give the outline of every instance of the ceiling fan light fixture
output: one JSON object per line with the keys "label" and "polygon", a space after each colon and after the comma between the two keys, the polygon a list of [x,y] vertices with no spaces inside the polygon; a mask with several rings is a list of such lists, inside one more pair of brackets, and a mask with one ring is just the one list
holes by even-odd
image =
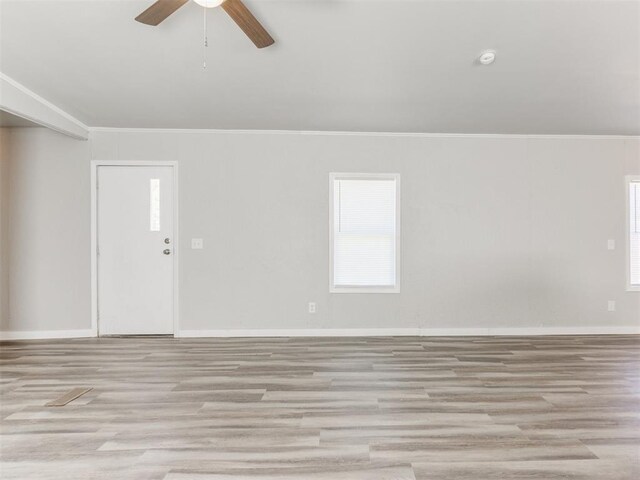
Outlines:
{"label": "ceiling fan light fixture", "polygon": [[214,8],[220,6],[226,0],[194,0],[197,4],[203,7],[208,8]]}
{"label": "ceiling fan light fixture", "polygon": [[[205,8],[212,8],[220,6],[254,44],[258,48],[264,48],[274,44],[274,40],[246,6],[244,4],[242,0],[193,0],[199,5]],[[136,21],[146,25],[157,26],[183,6],[189,2],[189,0],[156,0],[154,3],[135,18]],[[204,15],[205,35],[206,37],[206,19],[207,15]]]}

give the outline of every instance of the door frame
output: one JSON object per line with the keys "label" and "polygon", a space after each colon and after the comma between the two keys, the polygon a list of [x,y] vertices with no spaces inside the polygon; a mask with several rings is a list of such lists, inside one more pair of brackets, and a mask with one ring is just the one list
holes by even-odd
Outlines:
{"label": "door frame", "polygon": [[99,300],[98,295],[98,193],[97,183],[98,177],[98,166],[124,166],[171,167],[173,174],[173,246],[173,313],[173,337],[179,337],[179,286],[178,282],[179,274],[179,228],[178,161],[163,161],[91,160],[91,276],[91,329],[95,337],[100,337],[98,309]]}

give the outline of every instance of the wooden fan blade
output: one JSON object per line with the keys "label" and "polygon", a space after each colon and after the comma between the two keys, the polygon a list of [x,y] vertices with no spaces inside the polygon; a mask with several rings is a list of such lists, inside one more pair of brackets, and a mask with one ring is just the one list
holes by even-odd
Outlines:
{"label": "wooden fan blade", "polygon": [[189,0],[157,0],[156,2],[135,18],[135,20],[141,23],[149,25],[156,26],[159,24],[185,4]]}
{"label": "wooden fan blade", "polygon": [[258,48],[262,48],[267,47],[273,44],[274,40],[243,3],[241,0],[226,0],[221,6],[226,12],[252,41]]}

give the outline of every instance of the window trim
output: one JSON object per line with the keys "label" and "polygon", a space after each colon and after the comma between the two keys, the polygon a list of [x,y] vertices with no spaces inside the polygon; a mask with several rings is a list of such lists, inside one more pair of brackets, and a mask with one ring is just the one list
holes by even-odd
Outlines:
{"label": "window trim", "polygon": [[[331,172],[329,175],[329,293],[400,293],[401,277],[401,191],[400,174],[396,173],[343,173]],[[395,250],[396,257],[395,270],[395,285],[391,286],[336,286],[334,283],[334,215],[335,211],[334,198],[334,186],[335,180],[344,180],[395,180],[396,184],[396,227]]]}
{"label": "window trim", "polygon": [[630,187],[632,183],[640,182],[640,175],[629,175],[625,177],[625,191],[626,209],[625,207],[626,217],[625,221],[626,229],[626,237],[625,241],[626,247],[626,259],[625,263],[626,277],[626,290],[629,292],[640,292],[640,285],[631,284],[631,245],[630,241],[631,235],[631,218],[630,195]]}

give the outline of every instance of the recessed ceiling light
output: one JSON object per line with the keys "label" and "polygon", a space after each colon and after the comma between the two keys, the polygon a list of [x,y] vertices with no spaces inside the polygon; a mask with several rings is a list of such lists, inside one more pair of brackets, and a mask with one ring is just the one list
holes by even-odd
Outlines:
{"label": "recessed ceiling light", "polygon": [[483,65],[489,65],[495,62],[496,52],[493,50],[484,50],[480,55],[478,59],[479,62]]}

